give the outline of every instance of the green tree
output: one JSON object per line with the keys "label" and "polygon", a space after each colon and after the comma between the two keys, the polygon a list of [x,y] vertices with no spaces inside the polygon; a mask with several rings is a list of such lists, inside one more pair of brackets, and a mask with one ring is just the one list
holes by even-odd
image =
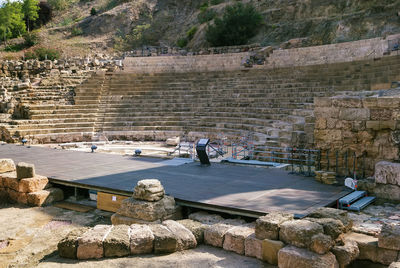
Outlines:
{"label": "green tree", "polygon": [[39,17],[38,13],[39,9],[39,1],[37,0],[23,0],[22,5],[22,11],[24,14],[24,15],[26,22],[27,27],[29,33],[30,24],[34,22]]}
{"label": "green tree", "polygon": [[5,42],[10,38],[18,37],[26,32],[26,26],[24,20],[24,15],[22,11],[22,4],[19,2],[10,2],[9,0],[3,4],[0,8],[0,37]]}
{"label": "green tree", "polygon": [[251,4],[242,5],[242,3],[238,3],[232,6],[228,6],[225,10],[222,18],[216,18],[213,25],[209,25],[206,31],[206,39],[211,45],[216,46],[241,45],[246,44],[250,38],[256,34],[262,22],[262,17]]}

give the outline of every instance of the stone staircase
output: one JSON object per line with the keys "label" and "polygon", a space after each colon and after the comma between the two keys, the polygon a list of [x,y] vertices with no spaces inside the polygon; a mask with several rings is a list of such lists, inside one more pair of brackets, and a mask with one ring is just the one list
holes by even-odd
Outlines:
{"label": "stone staircase", "polygon": [[[206,136],[213,139],[222,134],[229,137],[252,134],[256,143],[277,146],[300,146],[305,147],[313,143],[313,98],[320,96],[329,96],[354,92],[384,88],[389,83],[400,79],[400,56],[388,56],[380,59],[322,65],[272,69],[267,66],[256,66],[250,69],[236,68],[219,71],[194,71],[190,69],[186,72],[158,65],[157,61],[149,62],[149,58],[136,67],[145,68],[140,72],[133,72],[138,69],[127,68],[123,71],[108,73],[97,73],[75,89],[74,105],[59,105],[40,103],[30,104],[29,108],[30,120],[14,120],[8,127],[11,134],[23,137],[28,137],[39,143],[78,141],[91,141],[96,133],[103,133],[108,139],[153,140],[162,140],[177,135],[186,137],[191,140]],[[158,71],[150,72],[152,66]],[[164,57],[151,57],[152,60]]]}

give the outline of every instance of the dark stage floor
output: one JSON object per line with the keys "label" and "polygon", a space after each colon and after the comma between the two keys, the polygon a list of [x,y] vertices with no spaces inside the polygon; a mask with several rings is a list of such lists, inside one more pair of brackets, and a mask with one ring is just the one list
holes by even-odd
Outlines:
{"label": "dark stage floor", "polygon": [[317,182],[312,178],[288,174],[287,172],[279,169],[249,166],[240,166],[228,164],[213,164],[208,167],[202,167],[197,163],[192,163],[174,166],[162,159],[150,158],[140,158],[98,153],[89,153],[34,147],[29,148],[18,145],[0,145],[0,158],[12,158],[16,163],[21,161],[35,164],[37,174],[44,175],[50,178],[53,182],[80,187],[106,191],[110,192],[130,194],[139,179],[154,178],[161,180],[167,193],[173,196],[183,203],[199,207],[213,209],[233,210],[258,214],[284,210],[300,215],[304,215],[317,207],[326,206],[350,192],[343,187],[325,185]]}

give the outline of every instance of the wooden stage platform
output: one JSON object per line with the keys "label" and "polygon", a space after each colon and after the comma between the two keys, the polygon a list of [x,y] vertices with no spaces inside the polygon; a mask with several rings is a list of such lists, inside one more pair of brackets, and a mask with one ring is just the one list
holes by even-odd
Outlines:
{"label": "wooden stage platform", "polygon": [[287,171],[271,168],[215,163],[208,167],[203,167],[198,163],[178,164],[164,159],[152,158],[146,158],[98,153],[90,153],[51,149],[33,146],[29,148],[20,145],[2,144],[0,148],[0,158],[10,158],[17,162],[35,163],[37,174],[44,175],[50,178],[51,182],[79,188],[83,188],[118,194],[131,195],[132,191],[138,180],[149,178],[155,178],[160,180],[164,186],[166,193],[175,197],[178,203],[187,206],[255,217],[273,211],[287,211],[302,216],[307,214],[315,208],[329,205],[350,192],[345,187],[325,185],[317,182],[312,178],[288,174]]}

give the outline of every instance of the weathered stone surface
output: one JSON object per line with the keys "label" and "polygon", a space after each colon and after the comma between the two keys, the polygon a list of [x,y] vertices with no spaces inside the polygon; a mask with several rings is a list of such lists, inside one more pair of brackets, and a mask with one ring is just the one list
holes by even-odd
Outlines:
{"label": "weathered stone surface", "polygon": [[278,256],[278,267],[281,268],[335,268],[339,267],[338,263],[334,255],[330,251],[326,254],[322,255],[315,253],[305,249],[299,248],[292,246],[286,246],[279,251]]}
{"label": "weathered stone surface", "polygon": [[252,234],[246,238],[245,241],[245,256],[254,257],[255,257],[258,259],[262,259],[263,252],[262,247],[262,241],[264,241],[257,238],[256,238],[255,234]]}
{"label": "weathered stone surface", "polygon": [[262,241],[262,260],[263,260],[273,265],[278,265],[278,253],[285,245],[282,241],[272,240],[266,239]]}
{"label": "weathered stone surface", "polygon": [[133,195],[133,199],[134,198],[138,200],[153,201],[158,201],[162,199],[165,193],[160,181],[156,179],[146,179],[138,182],[134,189]]}
{"label": "weathered stone surface", "polygon": [[321,234],[316,234],[318,235],[314,235],[311,239],[310,250],[321,255],[327,253],[332,247],[334,243],[331,237],[327,235]]}
{"label": "weathered stone surface", "polygon": [[117,214],[128,217],[151,222],[162,219],[160,220],[166,219],[175,213],[175,202],[173,197],[168,196],[164,196],[161,200],[154,202],[149,202],[140,200],[136,200],[132,198],[129,198],[123,201],[120,208],[117,212]]}
{"label": "weathered stone surface", "polygon": [[191,231],[195,237],[198,245],[204,242],[204,231],[206,227],[206,225],[199,222],[188,219],[184,219],[186,220],[182,220],[176,221],[181,224]]}
{"label": "weathered stone surface", "polygon": [[130,253],[130,229],[128,225],[116,225],[118,226],[113,226],[111,230],[104,240],[103,242],[104,254],[105,257],[117,257],[128,256]]}
{"label": "weathered stone surface", "polygon": [[338,238],[341,234],[345,232],[345,228],[343,224],[340,220],[328,218],[303,218],[306,220],[312,221],[317,223],[323,226],[324,232],[326,234],[330,236],[334,240]]}
{"label": "weathered stone surface", "polygon": [[0,159],[0,173],[3,173],[15,171],[16,168],[13,160],[11,159]]}
{"label": "weathered stone surface", "polygon": [[350,230],[353,224],[352,220],[348,218],[348,212],[346,211],[332,208],[328,208],[322,207],[324,208],[319,208],[314,211],[308,215],[308,217],[315,218],[330,218],[334,219],[339,220],[343,223],[344,226],[346,231]]}
{"label": "weathered stone surface", "polygon": [[245,253],[245,239],[252,234],[254,234],[254,229],[249,227],[243,226],[238,226],[230,229],[226,232],[223,244],[223,248],[228,251],[232,251],[238,254],[244,255]]}
{"label": "weathered stone surface", "polygon": [[103,242],[105,238],[111,230],[112,226],[108,225],[98,225],[91,229],[86,232],[80,237],[78,238],[77,259],[95,259],[102,258],[104,255]]}
{"label": "weathered stone surface", "polygon": [[19,180],[25,178],[30,178],[35,177],[35,168],[33,164],[23,163],[25,162],[19,162],[16,167],[17,177]]}
{"label": "weathered stone surface", "polygon": [[377,163],[376,162],[375,169],[375,175],[374,175],[376,183],[400,185],[400,163],[394,163],[385,161],[381,161]]}
{"label": "weathered stone surface", "polygon": [[197,242],[195,237],[191,231],[181,224],[175,221],[171,220],[168,220],[163,222],[163,226],[164,225],[174,234],[177,239],[178,243],[177,248],[178,251],[194,248],[197,246]]}
{"label": "weathered stone surface", "polygon": [[154,235],[153,234],[150,227],[147,225],[132,224],[130,227],[130,250],[131,254],[142,254],[151,253],[153,250]]}
{"label": "weathered stone surface", "polygon": [[161,223],[161,220],[152,221],[152,222],[132,218],[120,215],[119,215],[116,213],[111,216],[111,223],[114,225],[121,225],[119,224],[129,225],[129,226],[133,224],[152,224]]}
{"label": "weathered stone surface", "polygon": [[189,219],[200,222],[204,224],[206,224],[210,225],[218,223],[224,221],[224,217],[223,219],[220,215],[214,214],[210,214],[206,212],[201,211],[199,212],[193,213],[189,215]]}
{"label": "weathered stone surface", "polygon": [[389,249],[379,248],[378,245],[378,238],[377,238],[363,234],[355,233],[349,233],[344,236],[345,244],[348,241],[353,241],[357,243],[359,250],[359,254],[358,259],[363,260],[369,260],[373,262],[383,263],[381,264],[388,265],[397,260],[398,251]]}
{"label": "weathered stone surface", "polygon": [[40,206],[50,204],[54,202],[60,201],[64,199],[64,195],[62,190],[58,188],[48,188],[48,189],[35,192],[31,193],[27,193],[27,200],[29,205],[34,206]]}
{"label": "weathered stone surface", "polygon": [[224,239],[226,232],[234,226],[221,223],[219,225],[218,223],[209,226],[205,229],[204,234],[204,240],[205,244],[211,245],[213,246],[222,248],[223,246]]}
{"label": "weathered stone surface", "polygon": [[21,193],[9,188],[7,188],[7,191],[9,199],[12,201],[23,204],[28,204],[27,194],[25,193]]}
{"label": "weathered stone surface", "polygon": [[165,226],[160,224],[153,224],[151,225],[150,226],[152,233],[153,231],[154,239],[154,251],[156,254],[159,253],[171,253],[177,251],[178,247],[178,240],[176,236]]}
{"label": "weathered stone surface", "polygon": [[15,190],[13,191],[18,191],[19,189],[19,183],[18,179],[10,174],[10,176],[3,176],[2,179],[4,187],[10,189]]}
{"label": "weathered stone surface", "polygon": [[169,138],[166,140],[166,144],[169,146],[177,146],[180,142],[180,137],[172,137],[174,138]]}
{"label": "weathered stone surface", "polygon": [[343,268],[345,267],[358,257],[359,253],[359,249],[357,243],[353,241],[348,241],[342,246],[337,246],[333,247],[331,251],[335,255],[337,260],[338,260],[340,267]]}
{"label": "weathered stone surface", "polygon": [[82,236],[87,230],[88,232],[88,228],[84,227],[80,228],[77,228],[72,231],[64,238],[58,243],[58,250],[59,256],[64,258],[75,259],[77,258],[78,238]]}
{"label": "weathered stone surface", "polygon": [[279,235],[280,239],[284,242],[298,247],[302,247],[306,248],[310,246],[312,239],[314,235],[323,233],[323,227],[317,223],[305,220],[293,220],[291,221],[287,221],[281,224],[280,229]]}
{"label": "weathered stone surface", "polygon": [[388,268],[400,268],[400,262],[394,262],[390,264]]}
{"label": "weathered stone surface", "polygon": [[293,214],[281,213],[274,212],[259,218],[256,220],[255,234],[258,239],[265,239],[278,240],[279,238],[279,232],[280,226],[283,222],[291,220],[293,220]]}
{"label": "weathered stone surface", "polygon": [[48,183],[48,178],[43,176],[36,175],[36,176],[32,178],[27,178],[19,180],[18,191],[21,192],[27,193],[39,191],[45,189],[45,188]]}
{"label": "weathered stone surface", "polygon": [[382,227],[381,231],[378,237],[378,246],[382,248],[397,250],[400,250],[400,227],[399,225],[384,223]]}

